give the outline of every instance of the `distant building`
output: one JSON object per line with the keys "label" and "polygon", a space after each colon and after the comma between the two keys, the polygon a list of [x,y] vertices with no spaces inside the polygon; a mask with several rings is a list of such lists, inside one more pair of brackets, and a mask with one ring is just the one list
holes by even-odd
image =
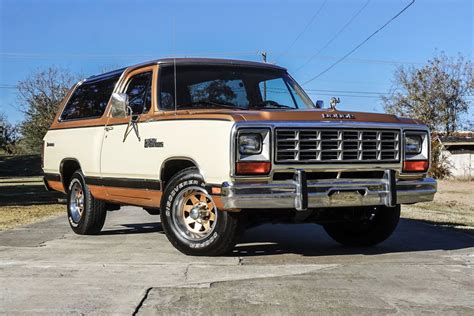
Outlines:
{"label": "distant building", "polygon": [[437,137],[443,147],[443,152],[452,166],[451,171],[453,178],[474,179],[474,131],[467,131],[465,132],[456,132],[448,136],[443,136],[443,134],[438,134]]}

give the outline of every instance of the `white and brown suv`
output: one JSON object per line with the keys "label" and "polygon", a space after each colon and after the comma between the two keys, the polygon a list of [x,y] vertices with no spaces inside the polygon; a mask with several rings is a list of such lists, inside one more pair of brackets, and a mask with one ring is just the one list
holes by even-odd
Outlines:
{"label": "white and brown suv", "polygon": [[44,170],[46,187],[65,192],[68,198],[67,212],[71,227],[77,234],[98,234],[102,229],[107,211],[123,205],[141,206],[153,214],[160,214],[163,228],[172,244],[183,253],[197,255],[215,255],[227,252],[235,246],[241,226],[268,221],[307,222],[322,224],[331,237],[344,245],[372,245],[387,239],[397,226],[400,214],[400,205],[433,200],[437,182],[426,176],[430,157],[430,139],[427,127],[414,120],[381,114],[340,111],[316,107],[285,69],[274,65],[244,61],[205,59],[162,59],[88,78],[78,83],[71,89],[44,140]]}

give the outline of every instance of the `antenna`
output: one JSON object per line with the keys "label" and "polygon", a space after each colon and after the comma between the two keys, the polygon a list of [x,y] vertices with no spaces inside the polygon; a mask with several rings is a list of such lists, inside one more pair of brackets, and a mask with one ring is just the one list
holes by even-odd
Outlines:
{"label": "antenna", "polygon": [[[265,102],[267,99],[267,82],[265,81],[263,82],[264,86],[264,98],[263,98]],[[260,53],[264,63],[268,62],[267,61],[267,52],[265,51],[263,51]]]}
{"label": "antenna", "polygon": [[176,43],[176,20],[174,16],[173,18],[173,56],[174,76],[174,114],[177,115],[177,88],[176,69],[176,47],[175,49]]}
{"label": "antenna", "polygon": [[175,113],[173,114],[177,115],[177,88],[176,71],[176,57],[174,57],[174,111]]}

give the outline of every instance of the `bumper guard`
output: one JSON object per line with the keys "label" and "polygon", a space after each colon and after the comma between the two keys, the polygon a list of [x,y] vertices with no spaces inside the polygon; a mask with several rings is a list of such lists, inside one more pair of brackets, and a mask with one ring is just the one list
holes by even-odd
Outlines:
{"label": "bumper guard", "polygon": [[347,207],[356,206],[372,206],[383,205],[392,207],[398,204],[410,204],[420,202],[432,201],[437,189],[437,182],[431,178],[426,178],[414,180],[396,180],[394,170],[386,170],[382,179],[341,179],[307,180],[305,170],[295,170],[293,180],[282,181],[267,183],[223,183],[221,200],[225,209],[246,209],[293,208],[297,210],[305,210],[309,208]]}

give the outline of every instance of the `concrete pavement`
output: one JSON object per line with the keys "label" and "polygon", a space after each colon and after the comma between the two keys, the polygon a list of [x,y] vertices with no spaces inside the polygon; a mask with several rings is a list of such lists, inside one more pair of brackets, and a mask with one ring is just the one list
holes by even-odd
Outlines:
{"label": "concrete pavement", "polygon": [[393,237],[377,247],[353,249],[343,248],[328,238],[318,225],[266,225],[249,230],[231,256],[215,258],[184,256],[172,247],[162,232],[158,216],[150,216],[139,208],[127,207],[120,211],[109,213],[103,234],[96,236],[79,236],[72,233],[64,216],[36,224],[0,233],[0,313],[13,314],[17,313],[122,314],[271,314],[305,313],[370,314],[437,312],[459,314],[474,314],[474,238],[461,232],[434,227],[417,221],[403,220]]}

